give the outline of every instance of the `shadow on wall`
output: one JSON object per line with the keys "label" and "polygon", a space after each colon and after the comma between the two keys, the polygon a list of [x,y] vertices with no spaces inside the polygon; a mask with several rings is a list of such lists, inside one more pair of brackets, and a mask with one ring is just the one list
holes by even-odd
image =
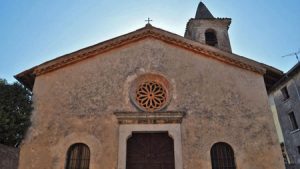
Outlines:
{"label": "shadow on wall", "polygon": [[300,169],[300,164],[286,164],[286,169]]}
{"label": "shadow on wall", "polygon": [[19,150],[18,148],[12,147],[7,146],[0,144],[0,169],[16,169],[18,168]]}

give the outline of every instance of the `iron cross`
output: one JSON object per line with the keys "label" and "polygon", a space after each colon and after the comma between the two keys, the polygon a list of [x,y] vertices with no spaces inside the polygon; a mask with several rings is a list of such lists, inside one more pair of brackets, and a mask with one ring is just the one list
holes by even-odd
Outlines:
{"label": "iron cross", "polygon": [[149,25],[151,21],[154,21],[152,20],[148,17],[148,19],[144,21],[148,22]]}

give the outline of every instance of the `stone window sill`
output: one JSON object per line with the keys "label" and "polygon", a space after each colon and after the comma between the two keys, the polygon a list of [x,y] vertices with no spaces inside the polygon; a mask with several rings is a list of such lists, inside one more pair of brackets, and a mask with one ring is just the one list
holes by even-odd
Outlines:
{"label": "stone window sill", "polygon": [[290,134],[292,134],[296,133],[300,131],[300,129],[297,129],[290,132]]}
{"label": "stone window sill", "polygon": [[284,103],[284,104],[290,101],[290,98],[286,98],[281,101]]}

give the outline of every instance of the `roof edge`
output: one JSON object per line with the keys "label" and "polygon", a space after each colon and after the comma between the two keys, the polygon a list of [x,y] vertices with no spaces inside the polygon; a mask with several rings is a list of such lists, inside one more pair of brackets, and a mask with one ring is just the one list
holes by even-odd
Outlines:
{"label": "roof edge", "polygon": [[296,73],[300,71],[300,62],[299,62],[293,66],[288,72],[284,73],[280,79],[270,88],[269,92],[272,92],[276,90],[284,83],[285,83],[293,77]]}
{"label": "roof edge", "polygon": [[15,80],[16,79],[28,89],[31,91],[33,90],[33,89],[35,78],[34,70],[38,67],[36,66],[32,68],[31,68],[20,73],[14,76]]}
{"label": "roof edge", "polygon": [[123,46],[128,44],[142,40],[146,38],[152,38],[160,40],[166,43],[174,45],[196,53],[204,55],[237,67],[261,74],[265,74],[266,70],[261,64],[253,60],[231,53],[226,52],[216,48],[187,39],[179,35],[157,28],[149,24],[142,28],[124,35],[84,48],[79,50],[56,58],[43,63],[39,65],[15,75],[15,78],[23,84],[28,88],[32,90],[34,83],[36,75],[37,76],[53,71],[65,66],[76,63],[85,59],[98,55]]}

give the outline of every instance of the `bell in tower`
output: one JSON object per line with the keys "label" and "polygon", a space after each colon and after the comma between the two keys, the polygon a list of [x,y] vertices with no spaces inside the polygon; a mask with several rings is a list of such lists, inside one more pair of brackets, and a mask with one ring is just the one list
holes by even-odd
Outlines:
{"label": "bell in tower", "polygon": [[208,9],[203,2],[200,2],[196,13],[195,18],[191,18],[187,24],[185,35],[185,39],[186,38],[211,46],[212,46],[231,53],[232,52],[229,38],[228,34],[228,30],[231,23],[231,18],[215,18]]}

